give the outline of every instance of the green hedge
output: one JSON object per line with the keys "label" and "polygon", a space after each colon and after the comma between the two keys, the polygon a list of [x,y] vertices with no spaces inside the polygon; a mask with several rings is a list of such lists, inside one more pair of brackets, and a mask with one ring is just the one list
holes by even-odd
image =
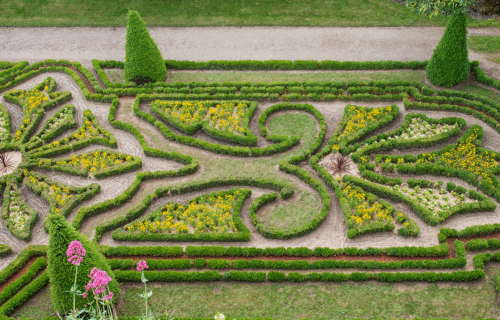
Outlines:
{"label": "green hedge", "polygon": [[38,273],[46,268],[47,264],[47,259],[42,257],[36,260],[22,276],[13,281],[0,292],[0,305],[9,299],[16,293],[24,286],[30,282],[36,277]]}
{"label": "green hedge", "polygon": [[467,36],[467,15],[462,12],[449,17],[446,29],[439,43],[436,47],[430,60],[426,67],[426,74],[430,81],[434,85],[450,87],[466,80],[470,72],[470,64],[468,59]]}
{"label": "green hedge", "polygon": [[125,62],[124,66],[125,72],[125,80],[139,83],[163,81],[167,78],[167,71],[160,52],[154,41],[151,37],[144,21],[137,11],[129,10],[127,21],[125,49]]}

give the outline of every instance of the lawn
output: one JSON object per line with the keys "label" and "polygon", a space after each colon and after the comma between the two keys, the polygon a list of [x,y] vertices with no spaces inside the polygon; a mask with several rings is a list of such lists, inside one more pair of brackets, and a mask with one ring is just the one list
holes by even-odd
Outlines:
{"label": "lawn", "polygon": [[[251,0],[239,0],[235,1],[217,0],[206,1],[196,0],[171,1],[123,0],[113,1],[113,5],[105,5],[100,1],[90,0],[76,1],[42,0],[38,1],[26,0],[3,0],[0,4],[0,26],[125,26],[127,9],[138,10],[148,26],[180,26],[184,27],[201,26],[307,26],[330,27],[413,26],[444,26],[446,20],[442,17],[429,19],[411,11],[403,6],[386,0],[303,0],[299,1]],[[493,22],[475,22],[470,25],[485,25]]]}

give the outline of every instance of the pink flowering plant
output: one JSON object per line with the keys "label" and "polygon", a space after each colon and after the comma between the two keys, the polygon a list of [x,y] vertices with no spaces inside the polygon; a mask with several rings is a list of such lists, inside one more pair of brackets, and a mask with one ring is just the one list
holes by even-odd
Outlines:
{"label": "pink flowering plant", "polygon": [[70,243],[66,252],[66,256],[68,257],[68,261],[75,266],[75,274],[74,283],[70,291],[73,297],[73,310],[69,318],[72,319],[72,317],[78,317],[84,310],[79,310],[75,308],[75,300],[76,296],[81,294],[79,290],[77,290],[76,285],[78,270],[79,265],[81,264],[86,253],[86,252],[82,245],[79,241],[75,240]]}
{"label": "pink flowering plant", "polygon": [[[111,302],[114,295],[107,286],[113,279],[104,271],[94,267],[90,272],[89,276],[90,280],[85,287],[85,291],[83,294],[76,286],[78,268],[83,261],[86,252],[82,245],[79,241],[75,240],[70,243],[66,254],[69,262],[75,266],[75,278],[73,286],[69,292],[73,295],[73,309],[71,313],[66,316],[66,320],[88,319],[103,320],[110,320],[117,319],[116,312]],[[93,296],[96,303],[96,308],[92,306],[93,302],[89,303],[89,308],[81,310],[75,308],[75,299],[77,295],[82,296],[85,300],[88,296],[90,292]]]}
{"label": "pink flowering plant", "polygon": [[145,278],[144,273],[144,269],[148,269],[147,263],[142,260],[138,262],[137,271],[141,272],[141,280],[144,284],[144,293],[138,295],[141,297],[145,299],[145,306],[146,310],[144,315],[139,319],[144,320],[152,320],[155,318],[154,317],[151,311],[148,311],[148,302],[147,304],[148,299],[152,296],[152,291],[147,292],[147,287],[146,282],[149,281]]}

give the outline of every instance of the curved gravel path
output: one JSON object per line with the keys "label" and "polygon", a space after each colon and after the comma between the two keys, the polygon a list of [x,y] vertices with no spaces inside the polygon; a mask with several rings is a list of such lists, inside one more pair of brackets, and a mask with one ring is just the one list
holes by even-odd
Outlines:
{"label": "curved gravel path", "polygon": [[[153,27],[148,29],[159,48],[164,59],[201,61],[216,60],[318,60],[363,61],[392,60],[402,61],[419,60],[428,60],[443,34],[444,27],[390,27],[356,28],[280,27],[195,27],[189,28],[167,27]],[[64,59],[80,62],[89,67],[91,59],[110,60],[124,60],[126,28],[100,28],[82,27],[60,28],[53,27],[23,28],[6,27],[0,29],[0,60],[15,61],[25,60],[31,62],[48,59]],[[469,60],[479,60],[482,67],[489,76],[500,79],[500,68],[480,54],[469,52]],[[500,28],[469,28],[469,35],[500,35]]]}

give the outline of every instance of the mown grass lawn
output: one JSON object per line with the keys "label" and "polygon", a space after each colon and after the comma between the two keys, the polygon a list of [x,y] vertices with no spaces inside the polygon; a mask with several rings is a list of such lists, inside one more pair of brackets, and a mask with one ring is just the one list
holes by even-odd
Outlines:
{"label": "mown grass lawn", "polygon": [[[95,0],[65,0],[1,0],[0,5],[0,26],[125,26],[128,9],[137,10],[148,26],[311,26],[327,27],[413,26],[445,26],[446,17],[428,18],[412,12],[405,6],[385,0],[264,0],[184,0],[180,1],[120,0],[113,0],[112,4]],[[486,22],[473,22],[482,25]]]}

